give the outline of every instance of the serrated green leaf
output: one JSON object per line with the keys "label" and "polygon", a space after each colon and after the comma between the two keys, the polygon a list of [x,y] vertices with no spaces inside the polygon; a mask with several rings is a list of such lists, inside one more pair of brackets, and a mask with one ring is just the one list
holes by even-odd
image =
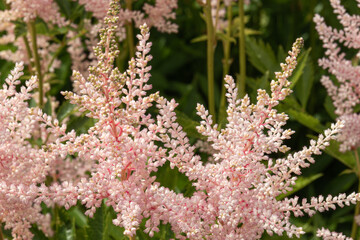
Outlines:
{"label": "serrated green leaf", "polygon": [[318,174],[313,175],[309,177],[304,177],[300,176],[296,181],[295,185],[291,188],[293,188],[293,190],[286,193],[287,194],[282,194],[276,197],[277,200],[281,200],[289,196],[302,189],[308,185],[322,176],[324,175],[322,173],[318,173]]}
{"label": "serrated green leaf", "polygon": [[261,40],[256,41],[256,40],[252,38],[246,37],[246,51],[249,60],[255,68],[257,68],[260,72],[264,74],[268,70],[273,78],[274,72],[278,71],[280,68],[273,50],[272,49],[269,44],[266,44]]}
{"label": "serrated green leaf", "polygon": [[175,111],[177,118],[177,122],[182,126],[184,131],[186,132],[189,137],[193,137],[199,139],[204,139],[205,137],[199,133],[198,132],[195,127],[199,125],[199,123],[195,121],[190,118],[184,113],[180,111],[176,110]]}
{"label": "serrated green leaf", "polygon": [[101,207],[97,209],[92,219],[90,217],[88,222],[89,228],[87,229],[88,235],[88,239],[91,240],[106,240],[110,239],[109,237],[109,233],[107,230],[109,229],[107,219],[107,215],[108,213],[107,208],[103,202],[101,206]]}
{"label": "serrated green leaf", "polygon": [[[294,92],[298,99],[299,99],[303,109],[306,109],[309,97],[313,86],[314,80],[314,69],[313,64],[310,57],[309,56],[310,49],[304,53],[304,57],[302,60],[303,62],[300,63],[301,66],[304,61],[305,64],[304,68],[303,68],[301,76],[299,81],[297,81]],[[292,77],[289,81],[293,81]]]}
{"label": "serrated green leaf", "polygon": [[48,35],[49,31],[49,30],[45,22],[41,20],[40,20],[38,21],[37,21],[35,26],[36,30],[36,34],[47,35]]}
{"label": "serrated green leaf", "polygon": [[33,227],[32,226],[31,231],[34,235],[32,239],[35,240],[48,240],[48,239],[42,231],[40,231],[37,227]]}
{"label": "serrated green leaf", "polygon": [[27,28],[25,23],[23,22],[16,22],[15,25],[15,29],[14,31],[16,38],[24,36],[26,36],[27,32]]}
{"label": "serrated green leaf", "polygon": [[72,104],[68,101],[66,101],[62,103],[58,111],[57,115],[57,119],[61,122],[67,117],[70,116],[76,105]]}
{"label": "serrated green leaf", "polygon": [[125,229],[118,226],[113,225],[115,224],[109,224],[109,235],[116,240],[127,240],[128,238],[123,234],[124,230]]}
{"label": "serrated green leaf", "polygon": [[65,13],[66,17],[69,18],[71,14],[71,9],[70,2],[68,1],[59,0],[55,0],[59,7],[61,11],[61,12]]}
{"label": "serrated green leaf", "polygon": [[298,63],[294,72],[292,75],[289,79],[289,80],[291,83],[290,88],[293,89],[296,85],[301,76],[302,76],[304,68],[305,68],[306,64],[308,64],[308,60],[309,54],[311,50],[310,48],[300,55],[297,61],[298,61]]}

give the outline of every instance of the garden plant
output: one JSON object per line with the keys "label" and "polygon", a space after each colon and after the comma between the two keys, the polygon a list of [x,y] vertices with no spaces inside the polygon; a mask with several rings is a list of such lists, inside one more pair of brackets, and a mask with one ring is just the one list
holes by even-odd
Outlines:
{"label": "garden plant", "polygon": [[360,136],[360,67],[360,0],[270,0],[183,0],[2,0],[0,4],[0,83],[0,239],[245,239],[360,239],[360,162],[359,158]]}

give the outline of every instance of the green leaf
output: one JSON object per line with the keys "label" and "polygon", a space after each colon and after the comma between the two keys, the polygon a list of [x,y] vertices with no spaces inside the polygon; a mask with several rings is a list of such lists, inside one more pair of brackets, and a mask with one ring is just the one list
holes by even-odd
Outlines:
{"label": "green leaf", "polygon": [[271,74],[271,79],[274,75],[274,72],[278,71],[280,68],[279,63],[278,63],[275,55],[274,52],[269,44],[266,44],[261,40],[256,41],[255,39],[246,37],[246,52],[249,58],[248,58],[252,65],[259,70],[259,71],[264,74],[268,70]]}
{"label": "green leaf", "polygon": [[68,124],[67,129],[69,131],[73,129],[79,134],[82,133],[86,133],[89,128],[93,126],[97,120],[95,119],[89,118],[85,116],[81,116],[77,117],[71,118]]}
{"label": "green leaf", "polygon": [[336,119],[337,117],[337,115],[333,112],[335,112],[335,108],[333,104],[332,100],[330,96],[326,96],[324,104],[324,106],[327,112],[331,117],[332,119]]}
{"label": "green leaf", "polygon": [[303,112],[303,110],[301,106],[298,102],[294,95],[290,95],[283,100],[285,101],[280,102],[280,103],[277,108],[278,109],[282,111],[280,112],[286,112],[290,109],[292,109],[296,111]]}
{"label": "green leaf", "polygon": [[196,189],[192,186],[192,182],[183,174],[179,172],[177,167],[171,168],[169,163],[165,163],[163,166],[159,167],[157,172],[152,173],[152,177],[154,174],[156,177],[156,182],[158,182],[163,186],[168,188],[178,193],[183,193],[185,197],[190,197],[194,193]]}
{"label": "green leaf", "polygon": [[76,105],[72,104],[68,101],[64,101],[66,102],[63,102],[58,111],[57,115],[57,119],[61,122],[67,117],[70,116],[74,109]]}
{"label": "green leaf", "polygon": [[296,181],[295,185],[293,186],[293,190],[286,193],[287,194],[282,194],[276,197],[277,200],[281,200],[289,196],[302,189],[308,185],[322,176],[324,175],[322,173],[318,173],[318,174],[313,175],[309,177],[304,177],[300,176]]}
{"label": "green leaf", "polygon": [[352,169],[346,169],[342,171],[339,175],[350,174],[356,174],[356,172]]}
{"label": "green leaf", "polygon": [[35,26],[36,30],[36,34],[44,35],[48,35],[49,34],[49,30],[45,22],[41,20],[37,21],[36,20],[36,24]]}
{"label": "green leaf", "polygon": [[259,31],[254,29],[245,28],[244,32],[246,36],[255,35],[263,34]]}
{"label": "green leaf", "polygon": [[344,153],[340,152],[339,149],[340,143],[337,142],[333,140],[330,143],[330,144],[325,150],[326,153],[335,158],[351,169],[356,172],[356,161],[354,156],[352,152],[350,151],[348,151]]}
{"label": "green leaf", "polygon": [[87,220],[86,216],[76,207],[72,207],[68,212],[68,215],[70,219],[73,219],[76,226],[81,227],[81,228],[88,227]]}
{"label": "green leaf", "polygon": [[65,13],[66,17],[69,18],[71,14],[71,6],[69,1],[57,0],[55,0],[59,7],[61,11],[61,12]]}
{"label": "green leaf", "polygon": [[33,226],[31,229],[31,231],[34,235],[32,239],[35,240],[48,240],[48,239],[41,230],[40,230],[36,227]]}
{"label": "green leaf", "polygon": [[308,63],[309,65],[308,60],[309,54],[311,50],[310,48],[300,55],[297,61],[298,61],[298,63],[294,72],[290,78],[289,77],[289,81],[291,82],[290,88],[293,89],[302,75],[305,67]]}
{"label": "green leaf", "polygon": [[89,218],[89,227],[87,230],[89,238],[87,239],[92,240],[106,240],[110,239],[108,230],[109,228],[108,224],[109,224],[107,220],[108,210],[104,203],[102,203],[101,207],[97,209],[97,210],[94,215],[93,218]]}
{"label": "green leaf", "polygon": [[25,23],[24,22],[16,21],[15,24],[15,29],[14,31],[16,38],[24,36],[26,36],[27,32],[27,28]]}
{"label": "green leaf", "polygon": [[326,186],[324,186],[322,190],[328,194],[335,195],[339,194],[337,193],[342,193],[347,192],[352,190],[349,190],[353,188],[355,183],[358,182],[358,179],[356,175],[354,174],[342,174],[344,175],[339,175],[335,177],[330,179],[330,180]]}
{"label": "green leaf", "polygon": [[283,60],[287,57],[287,53],[284,49],[283,46],[279,45],[278,48],[277,56],[277,60],[279,63],[285,61]]}
{"label": "green leaf", "polygon": [[216,32],[216,34],[215,34],[217,38],[223,41],[227,41],[231,42],[236,43],[236,42],[235,38],[231,37],[230,37],[222,32]]}
{"label": "green leaf", "polygon": [[128,238],[123,234],[124,230],[125,229],[118,226],[113,225],[115,224],[109,224],[109,235],[116,240],[127,240]]}
{"label": "green leaf", "polygon": [[[324,151],[328,154],[336,159],[345,165],[349,168],[356,172],[356,161],[354,156],[352,152],[350,151],[345,152],[343,153],[339,151],[339,149],[340,143],[336,141],[332,140],[330,141],[330,145],[326,147]],[[317,139],[317,136],[311,135],[308,136],[313,139]]]}
{"label": "green leaf", "polygon": [[[305,65],[302,72],[303,72],[300,78],[300,81],[298,81],[296,86],[295,87],[295,94],[300,101],[301,104],[303,109],[306,109],[307,105],[311,92],[314,82],[314,70],[313,63],[310,57],[308,57],[309,55],[310,49],[305,52],[306,57],[304,56],[303,62],[305,62]],[[291,81],[293,80],[291,77]]]}
{"label": "green leaf", "polygon": [[52,110],[50,97],[47,97],[47,102],[45,104],[44,109],[44,113],[45,113],[50,116],[52,115]]}
{"label": "green leaf", "polygon": [[318,119],[304,112],[297,111],[293,109],[290,109],[286,112],[290,115],[289,116],[293,118],[300,123],[305,126],[316,132],[321,133],[326,129],[326,127],[322,125]]}
{"label": "green leaf", "polygon": [[196,128],[199,124],[199,123],[195,121],[190,118],[184,113],[180,111],[176,110],[175,111],[177,118],[177,122],[182,126],[184,131],[186,132],[189,137],[193,137],[199,139],[205,139],[205,137],[199,133],[198,132]]}
{"label": "green leaf", "polygon": [[191,40],[191,43],[195,43],[205,41],[207,40],[207,35],[201,35],[201,36],[194,38]]}
{"label": "green leaf", "polygon": [[72,220],[70,225],[67,226],[64,232],[65,234],[65,239],[68,240],[76,240],[76,233],[75,226],[75,222],[76,221]]}
{"label": "green leaf", "polygon": [[252,102],[255,102],[257,98],[257,91],[258,89],[262,89],[266,90],[269,94],[270,90],[270,86],[269,82],[270,76],[270,72],[268,71],[266,71],[263,75],[262,77],[256,79],[250,78],[246,78],[246,82],[249,87],[250,87],[252,91],[249,93],[250,99],[251,97]]}

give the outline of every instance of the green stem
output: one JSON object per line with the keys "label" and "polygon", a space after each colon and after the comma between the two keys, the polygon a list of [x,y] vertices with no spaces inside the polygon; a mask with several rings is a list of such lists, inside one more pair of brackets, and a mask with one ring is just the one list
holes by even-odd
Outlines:
{"label": "green stem", "polygon": [[225,116],[226,109],[226,99],[225,95],[226,93],[224,77],[229,73],[231,62],[230,56],[231,42],[229,39],[231,38],[232,18],[232,7],[230,3],[227,9],[227,18],[228,24],[226,30],[226,40],[223,40],[223,49],[224,53],[223,66],[223,77],[221,95],[220,105],[219,112],[219,117],[218,122],[221,123],[222,119],[219,119]]}
{"label": "green stem", "polygon": [[[135,52],[134,35],[134,31],[132,21],[131,19],[126,25],[126,35],[128,43],[129,53],[130,58],[135,57]],[[132,9],[132,0],[126,0],[126,7],[130,12]]]}
{"label": "green stem", "polygon": [[245,29],[244,16],[245,18],[244,11],[244,0],[240,0],[238,1],[239,13],[240,24],[239,29],[239,57],[240,71],[240,75],[238,79],[237,80],[238,95],[241,99],[245,94],[246,68],[245,47]]}
{"label": "green stem", "polygon": [[207,33],[207,67],[208,89],[208,100],[209,110],[215,122],[216,119],[215,112],[214,84],[214,58],[215,36],[214,27],[213,25],[211,11],[211,0],[206,0],[206,4],[204,7],[204,12],[206,21]]}
{"label": "green stem", "polygon": [[44,94],[43,91],[43,76],[41,72],[40,58],[38,54],[37,43],[36,32],[35,23],[33,22],[29,22],[28,25],[28,29],[30,33],[31,37],[32,47],[32,51],[34,59],[34,62],[36,70],[39,83],[38,85],[39,95],[39,107],[42,108],[44,104],[43,99]]}
{"label": "green stem", "polygon": [[26,36],[23,36],[23,38],[25,45],[29,61],[30,65],[29,64],[29,68],[31,75],[33,72],[34,67],[33,65],[32,58],[33,58],[29,42]]}
{"label": "green stem", "polygon": [[[354,152],[357,165],[357,175],[359,179],[358,188],[358,192],[360,192],[360,162],[358,152],[356,148],[354,151]],[[352,227],[352,231],[351,235],[352,239],[357,239],[358,226],[355,220],[355,219],[353,221]],[[360,214],[360,203],[359,200],[356,204],[355,209],[354,218],[357,216]]]}

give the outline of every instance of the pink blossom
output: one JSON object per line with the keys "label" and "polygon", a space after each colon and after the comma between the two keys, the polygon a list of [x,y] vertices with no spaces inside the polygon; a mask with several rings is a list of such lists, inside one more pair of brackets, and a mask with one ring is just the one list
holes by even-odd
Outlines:
{"label": "pink blossom", "polygon": [[319,65],[328,70],[331,75],[335,76],[337,83],[333,83],[328,76],[323,76],[321,80],[322,84],[326,87],[328,94],[331,98],[335,107],[335,112],[339,117],[339,119],[343,120],[345,125],[339,139],[342,143],[340,147],[340,151],[346,151],[352,149],[356,149],[360,143],[359,136],[360,129],[357,121],[359,117],[354,111],[354,107],[360,103],[360,84],[359,80],[360,72],[360,67],[353,64],[351,60],[346,59],[345,53],[340,50],[342,45],[348,48],[352,48],[358,51],[360,47],[359,35],[360,19],[359,15],[349,15],[344,7],[340,4],[340,0],[331,0],[330,2],[339,21],[343,28],[339,30],[325,24],[324,18],[319,15],[315,15],[314,20],[320,38],[323,42],[323,47],[326,49],[324,58],[319,59]]}

